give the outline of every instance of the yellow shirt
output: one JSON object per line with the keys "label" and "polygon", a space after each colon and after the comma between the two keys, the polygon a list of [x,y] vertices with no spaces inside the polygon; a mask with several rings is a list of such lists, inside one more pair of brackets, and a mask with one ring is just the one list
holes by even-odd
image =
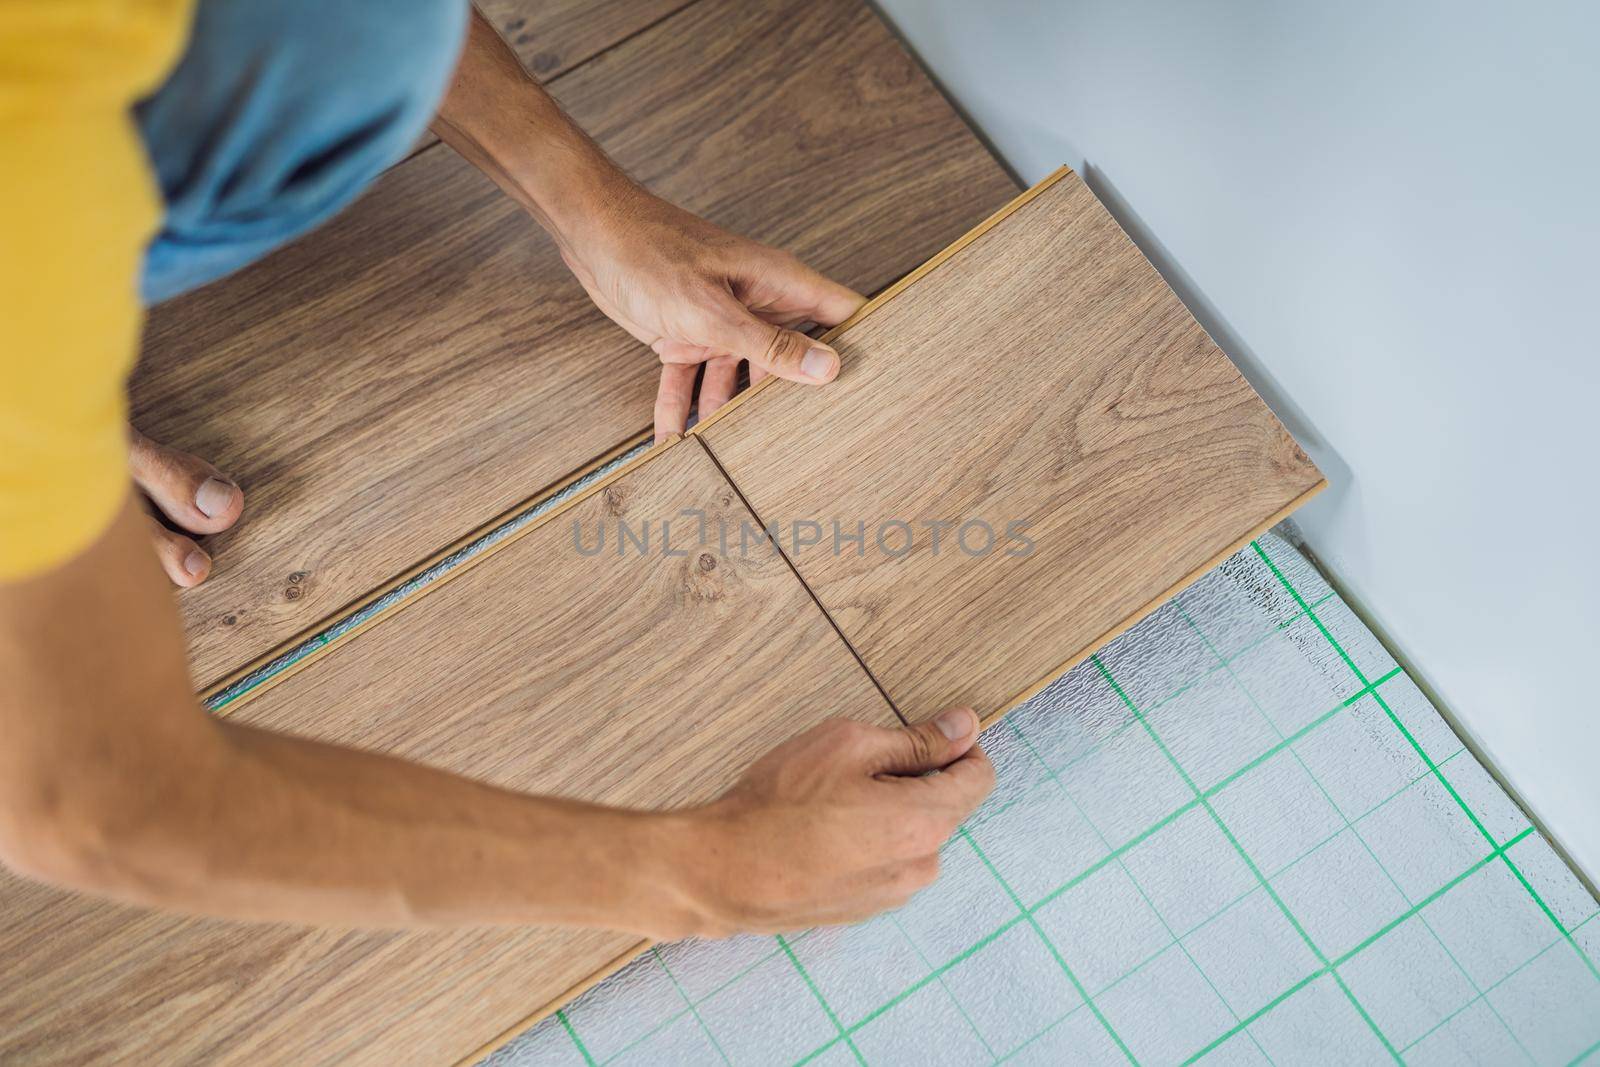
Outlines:
{"label": "yellow shirt", "polygon": [[191,0],[0,0],[0,582],[39,573],[80,553],[105,530],[128,489],[125,380],[135,358],[142,320],[137,284],[143,252],[160,219],[160,198],[130,113],[131,104],[154,89],[177,58],[189,25]]}

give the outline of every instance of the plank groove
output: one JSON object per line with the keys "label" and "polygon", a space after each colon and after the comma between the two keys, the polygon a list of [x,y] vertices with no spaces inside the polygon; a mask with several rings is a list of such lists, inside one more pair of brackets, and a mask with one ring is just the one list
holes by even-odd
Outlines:
{"label": "plank groove", "polygon": [[509,0],[476,0],[477,5],[504,36],[530,71],[542,80],[553,79],[681,9],[691,0]]}
{"label": "plank groove", "polygon": [[[132,389],[136,425],[154,438],[208,457],[242,484],[248,503],[236,529],[206,540],[216,562],[209,581],[179,595],[197,688],[206,689],[336,616],[411,566],[649,427],[655,359],[592,308],[541,232],[515,205],[446,148],[437,145],[388,173],[369,194],[331,224],[237,275],[154,310]],[[560,77],[551,87],[563,104],[627,168],[658,192],[729,227],[789,248],[848,284],[872,292],[907,271],[1015,192],[1009,179],[876,17],[857,0],[791,0],[759,5],[700,0]]]}
{"label": "plank groove", "polygon": [[[835,338],[846,368],[825,396],[775,382],[697,431],[763,522],[792,532],[798,520],[869,531],[866,546],[834,552],[830,541],[792,551],[796,568],[903,715],[915,721],[957,702],[990,716],[1128,626],[1323,485],[1320,474],[1082,182],[1069,172],[986,233]],[[947,523],[936,548],[930,522]]]}
{"label": "plank groove", "polygon": [[[673,523],[678,557],[634,553],[579,556],[571,524],[586,534],[619,519],[656,531],[690,507],[733,525],[754,521],[696,441],[669,445],[321,657],[317,664],[240,703],[235,718],[259,726],[393,753],[512,788],[617,804],[664,807],[704,801],[722,790],[758,753],[832,714],[893,726],[894,715],[778,554],[728,552]],[[8,978],[0,993],[0,1061],[13,1062],[147,1062],[438,1063],[465,1056],[639,943],[637,936],[612,932],[520,928],[413,934],[326,930],[186,919],[71,896],[0,874],[0,949]]]}

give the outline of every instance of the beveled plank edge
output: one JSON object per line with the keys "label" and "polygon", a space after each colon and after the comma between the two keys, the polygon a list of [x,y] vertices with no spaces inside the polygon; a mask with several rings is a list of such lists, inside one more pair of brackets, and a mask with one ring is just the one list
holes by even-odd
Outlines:
{"label": "beveled plank edge", "polygon": [[646,939],[631,946],[520,1021],[515,1023],[456,1062],[456,1067],[472,1067],[525,1032],[534,1025],[558,1011],[627,965],[654,946],[656,942]]}
{"label": "beveled plank edge", "polygon": [[[342,619],[354,615],[442,561],[624,455],[648,441],[651,431],[645,429],[603,453],[599,458],[542,489],[464,535],[356,601],[338,609],[200,693],[200,700],[206,701],[312,639]],[[389,606],[242,693],[211,714],[223,716],[254,698],[374,625],[390,617],[527,534],[559,516],[622,476],[661,454],[683,438],[677,435],[657,444],[496,543],[441,574],[437,579]]]}
{"label": "beveled plank edge", "polygon": [[[357,613],[477,539],[639,445],[649,438],[651,432],[648,428],[635,433],[622,442],[474,529],[449,545],[429,555],[405,571],[306,626],[256,658],[228,672],[196,693],[202,704],[320,634],[343,618]],[[682,0],[670,9],[639,27],[565,65],[560,70],[534,79],[548,89],[594,60],[686,12],[699,0]],[[404,155],[384,170],[385,174],[411,162],[428,150],[444,145],[431,128],[426,128]],[[525,66],[529,64],[507,38],[505,29],[491,20],[494,30]],[[229,703],[230,708],[244,701],[245,695]],[[212,714],[226,713],[222,708]]]}
{"label": "beveled plank edge", "polygon": [[[1215,555],[1059,666],[1029,686],[987,716],[980,716],[980,731],[990,727],[1100,649],[1121,635],[1325,489],[1328,483],[1318,472],[1318,480],[1288,503],[1253,527],[1250,532]],[[899,281],[882,291],[844,322],[821,335],[823,340],[830,340],[856,324],[977,239],[994,226],[1073,171],[1065,165],[1012,200]],[[600,983],[655,944],[646,939],[612,961],[457,1062],[457,1067],[472,1067]],[[685,436],[698,436],[698,431],[753,394],[779,379],[771,378],[739,395],[707,419],[688,430]],[[865,661],[836,624],[834,628],[865,669]],[[722,469],[708,440],[699,441]]]}
{"label": "beveled plank edge", "polygon": [[980,729],[986,729],[1045,689],[1050,684],[1130,629],[1174,597],[1180,594],[1219,565],[1286,518],[1327,487],[1328,483],[1318,470],[1318,480],[1285,505],[1251,528],[1249,533],[1239,538],[1117,624],[1091,642],[1086,649],[1074,655],[988,715],[980,717]]}
{"label": "beveled plank edge", "polygon": [[[1070,167],[1063,165],[1036,184],[1018,195],[922,264],[874,296],[847,319],[819,335],[818,339],[826,343],[831,342],[963,250],[1005,219],[1062,179],[1074,173]],[[772,376],[734,397],[711,415],[687,430],[687,436],[699,435],[707,426],[712,425],[760,392],[782,380]]]}
{"label": "beveled plank edge", "polygon": [[[501,525],[643,443],[651,431],[643,430],[563,479],[544,488],[361,597],[333,611],[245,665],[233,671],[200,693],[201,701],[208,700],[316,636],[341,619],[362,610],[422,572]],[[830,341],[868,317],[1073,171],[1064,165],[1038,183],[1025,190],[912,271],[875,295],[849,318],[820,335],[822,340]],[[418,600],[422,594],[495,550],[490,549],[446,574],[436,582],[292,664],[214,713],[225,713],[343,643],[369,625]],[[612,480],[652,457],[660,446],[656,446],[506,540],[512,541]],[[769,378],[736,396],[716,412],[689,429],[684,436],[698,436],[701,430],[779,379]]]}
{"label": "beveled plank edge", "polygon": [[[694,427],[657,445],[495,545],[443,575],[440,579],[314,652],[240,697],[228,707],[238,706],[377,623],[388,618],[507,545],[566,512],[570,508],[715,422],[731,409],[779,379],[771,378],[744,392]],[[1091,643],[1087,648],[1027,687],[991,714],[980,717],[980,730],[988,728],[1176,596],[1327,487],[1327,480],[1319,475],[1318,480],[1290,502]],[[1074,172],[1065,165],[1016,197],[910,273],[872,298],[849,318],[820,336],[829,342],[914,284],[1050,187]],[[643,939],[459,1060],[458,1067],[471,1067],[613,975],[656,943]],[[429,559],[434,563],[560,490],[560,485],[572,484],[642,442],[639,435],[558,484],[539,493]],[[363,600],[367,604],[404,581],[404,576]],[[269,655],[236,675],[242,677],[271,660]],[[407,578],[426,569],[427,561],[407,573]],[[714,460],[708,441],[701,441]]]}
{"label": "beveled plank edge", "polygon": [[[597,49],[567,63],[559,69],[543,75],[533,72],[531,58],[525,58],[514,43],[508,37],[505,28],[490,18],[491,26],[533,79],[542,87],[548,90],[564,78],[604,55],[682,14],[699,0],[681,0],[672,9]],[[402,158],[391,164],[391,168],[400,166],[443,142],[433,131],[430,124]]]}
{"label": "beveled plank edge", "polygon": [[[1250,533],[1234,542],[1094,641],[1083,651],[1077,654],[986,716],[980,716],[980,731],[987,729],[1132,627],[1295,511],[1327,486],[1326,478],[1319,477],[1318,481],[1253,528]],[[471,1067],[527,1031],[615,973],[656,943],[644,939],[557,997],[549,1001],[458,1062],[456,1067]]]}
{"label": "beveled plank edge", "polygon": [[[770,538],[769,542],[772,550],[785,564],[796,582],[805,592],[828,626],[836,635],[899,723],[910,725],[883,684],[850,640],[831,612],[802,575],[790,554],[784,551],[778,538]],[[767,527],[760,514],[717,457],[709,442],[701,437],[694,437],[695,441],[714,465],[720,475],[738,496],[745,511],[754,517],[764,531]]]}

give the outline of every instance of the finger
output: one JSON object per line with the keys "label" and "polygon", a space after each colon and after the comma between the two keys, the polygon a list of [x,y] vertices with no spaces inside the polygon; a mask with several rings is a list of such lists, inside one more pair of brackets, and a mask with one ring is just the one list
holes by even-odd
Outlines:
{"label": "finger", "polygon": [[703,336],[692,339],[696,342],[750,361],[752,368],[759,366],[783,378],[805,383],[818,384],[834,380],[841,364],[834,349],[801,333],[762,321],[728,294],[718,305],[718,309],[700,324]]}
{"label": "finger", "polygon": [[164,570],[173,583],[183,588],[193,587],[206,579],[211,568],[211,559],[192,539],[180,533],[170,530],[150,515],[148,521],[156,554]]}
{"label": "finger", "polygon": [[974,744],[959,757],[933,774],[916,777],[896,777],[887,779],[898,788],[916,790],[924,795],[918,805],[924,810],[943,810],[950,820],[945,837],[974,810],[995,787],[995,772],[992,762],[980,746]]}
{"label": "finger", "polygon": [[705,362],[722,354],[704,345],[687,343],[666,338],[660,338],[651,344],[652,349],[663,363],[686,364],[696,364]]}
{"label": "finger", "polygon": [[655,442],[660,443],[675,434],[684,433],[693,398],[693,390],[698,368],[695,364],[663,364],[654,411]]}
{"label": "finger", "polygon": [[242,512],[244,497],[238,486],[210,464],[192,455],[157,443],[130,427],[130,470],[136,484],[165,515],[180,527],[193,533],[208,534],[223,531],[234,524]]}
{"label": "finger", "polygon": [[828,278],[796,259],[788,258],[787,267],[775,281],[787,296],[784,302],[799,305],[804,309],[806,317],[824,326],[833,326],[845,320],[867,301],[864,296]]}
{"label": "finger", "polygon": [[749,368],[749,376],[751,387],[772,376],[770,372],[764,368],[752,363]]}
{"label": "finger", "polygon": [[704,419],[730,400],[737,388],[739,360],[731,356],[721,356],[706,363],[698,395],[698,416]]}
{"label": "finger", "polygon": [[957,707],[945,710],[935,717],[907,727],[874,731],[867,739],[869,771],[876,774],[915,775],[945,767],[973,747],[978,731],[978,719],[972,709]]}

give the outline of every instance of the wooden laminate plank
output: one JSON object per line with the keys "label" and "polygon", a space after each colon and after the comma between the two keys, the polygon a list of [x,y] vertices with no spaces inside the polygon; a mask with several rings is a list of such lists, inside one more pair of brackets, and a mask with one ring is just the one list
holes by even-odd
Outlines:
{"label": "wooden laminate plank", "polygon": [[[241,482],[247,511],[237,528],[207,540],[217,564],[206,584],[179,594],[197,686],[204,689],[317,627],[436,551],[487,523],[650,425],[655,358],[592,308],[541,232],[512,202],[441,145],[390,171],[368,195],[328,226],[239,274],[154,310],[132,389],[136,424],[152,437],[205,456]],[[859,0],[790,0],[751,6],[731,0],[701,0],[552,83],[559,100],[624,166],[659,192],[732,228],[787,247],[860,290],[872,292],[910,269],[1015,192],[1008,178],[886,29]]]}
{"label": "wooden laminate plank", "polygon": [[[506,39],[522,61],[540,80],[548,82],[687,6],[693,0],[488,0],[475,0],[477,6]],[[430,129],[422,135],[412,149],[413,155],[439,142]]]}
{"label": "wooden laminate plank", "polygon": [[477,6],[505,37],[528,68],[542,80],[552,79],[681,9],[693,0],[474,0]]}
{"label": "wooden laminate plank", "polygon": [[[623,805],[672,806],[710,799],[760,752],[832,714],[895,725],[893,712],[777,552],[723,550],[713,532],[723,520],[733,529],[754,521],[697,441],[681,440],[655,453],[320,657],[320,661],[241,703],[234,716],[251,724],[401,755],[509,787]],[[0,875],[0,949],[7,980],[0,988],[0,1059],[7,1063],[62,1062],[442,1063],[468,1054],[640,944],[628,934],[527,928],[415,934],[330,931],[183,919],[76,897]],[[577,522],[585,543],[620,520],[651,534],[651,551],[580,555],[572,531]],[[707,540],[680,514],[686,507],[707,513]],[[672,522],[671,548],[683,556],[662,556],[662,522]]]}
{"label": "wooden laminate plank", "polygon": [[[825,395],[775,382],[697,430],[763,521],[790,532],[798,519],[868,530],[866,547],[834,552],[831,531],[814,547],[790,548],[799,572],[902,714],[913,721],[955,702],[992,716],[1128,626],[1323,486],[1320,473],[1081,181],[1066,171],[998,223],[836,335],[845,370]],[[949,523],[936,550],[930,521]],[[1028,544],[1005,533],[1017,521]]]}

